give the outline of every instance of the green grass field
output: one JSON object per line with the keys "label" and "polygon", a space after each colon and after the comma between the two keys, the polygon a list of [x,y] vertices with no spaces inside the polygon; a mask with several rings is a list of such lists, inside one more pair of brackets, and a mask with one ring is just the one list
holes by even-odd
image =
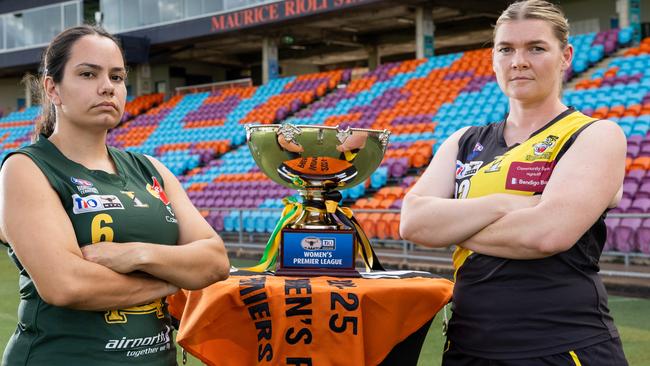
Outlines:
{"label": "green grass field", "polygon": [[[633,298],[614,297],[610,299],[610,307],[621,335],[628,361],[631,366],[650,366],[650,300]],[[0,342],[2,349],[15,329],[17,319],[16,314],[18,299],[18,274],[16,269],[3,252],[0,256]],[[434,321],[430,329],[420,357],[419,366],[440,366],[443,338],[441,331],[441,314]],[[203,364],[190,356],[187,365],[198,366]],[[237,261],[233,261],[235,265],[243,266],[252,264]]]}

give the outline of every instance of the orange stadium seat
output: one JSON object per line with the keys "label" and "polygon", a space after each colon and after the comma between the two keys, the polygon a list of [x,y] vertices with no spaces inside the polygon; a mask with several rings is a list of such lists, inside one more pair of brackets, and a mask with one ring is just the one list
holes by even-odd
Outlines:
{"label": "orange stadium seat", "polygon": [[377,221],[375,225],[376,235],[378,239],[387,239],[391,238],[391,234],[390,225],[396,214],[392,213],[385,213],[380,216]]}
{"label": "orange stadium seat", "polygon": [[650,156],[641,156],[632,160],[632,161],[628,169],[629,170],[643,169],[644,170],[650,170]]}

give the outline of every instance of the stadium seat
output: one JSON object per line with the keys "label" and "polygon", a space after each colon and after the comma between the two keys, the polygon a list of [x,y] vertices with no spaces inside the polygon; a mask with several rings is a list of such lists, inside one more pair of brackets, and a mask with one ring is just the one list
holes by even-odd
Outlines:
{"label": "stadium seat", "polygon": [[607,236],[605,245],[603,249],[605,251],[610,251],[615,249],[614,240],[614,234],[615,228],[619,225],[620,221],[620,218],[614,218],[608,217],[605,219],[605,223],[607,228]]}
{"label": "stadium seat", "polygon": [[637,247],[636,238],[635,233],[640,226],[643,219],[637,218],[622,218],[618,226],[614,230],[614,241],[615,249],[621,252],[626,253],[630,253],[636,251]]}
{"label": "stadium seat", "polygon": [[[646,175],[646,171],[644,170],[638,169],[636,170],[632,170],[627,173],[625,177],[625,181],[626,183],[632,181],[637,183],[638,185],[643,180]],[[625,186],[624,188],[624,193],[625,191]],[[636,190],[633,192],[636,193]]]}
{"label": "stadium seat", "polygon": [[616,213],[620,213],[624,212],[628,209],[632,202],[632,199],[624,196],[619,202],[617,206],[611,210],[611,212]]}
{"label": "stadium seat", "polygon": [[[623,196],[631,199],[631,198],[635,197],[636,194],[639,187],[639,182],[630,178],[625,178],[625,181],[623,187]],[[642,172],[644,172],[641,170],[636,170]]]}
{"label": "stadium seat", "polygon": [[626,212],[629,213],[647,213],[650,209],[650,198],[646,197],[636,197],[632,202],[628,208]]}
{"label": "stadium seat", "polygon": [[640,252],[644,254],[650,254],[650,219],[644,219],[640,227],[637,229],[636,236],[637,245]]}

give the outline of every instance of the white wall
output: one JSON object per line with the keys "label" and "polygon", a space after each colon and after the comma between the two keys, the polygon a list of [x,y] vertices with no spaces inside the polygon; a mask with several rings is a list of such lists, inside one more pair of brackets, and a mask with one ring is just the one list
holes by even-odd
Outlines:
{"label": "white wall", "polygon": [[4,115],[9,114],[8,113],[17,109],[17,100],[20,98],[25,98],[25,92],[24,88],[21,84],[21,78],[4,78],[0,80],[0,108],[4,113]]}
{"label": "white wall", "polygon": [[[560,0],[559,4],[564,11],[570,23],[575,22],[589,21],[596,18],[599,26],[599,30],[601,31],[610,29],[610,19],[617,16],[616,9],[616,0]],[[641,0],[641,22],[650,22],[650,0]]]}
{"label": "white wall", "polygon": [[298,63],[290,61],[284,61],[280,60],[280,63],[282,71],[281,76],[297,76],[305,74],[316,73],[320,71],[317,65],[302,63]]}
{"label": "white wall", "polygon": [[[602,31],[610,29],[610,19],[612,16],[616,16],[616,0],[563,0],[559,2],[561,7],[564,11],[570,23],[587,22],[596,18],[599,29],[591,31]],[[579,27],[575,33],[584,33]]]}
{"label": "white wall", "polygon": [[[186,74],[197,75],[210,75],[215,82],[225,80],[226,72],[223,68],[209,64],[196,62],[176,62],[178,63],[150,65],[151,92],[156,92],[156,83],[161,81],[166,83],[166,94],[173,94],[175,87],[187,86],[185,79],[175,77],[171,79],[169,71],[170,67],[180,67],[186,69]],[[137,66],[132,66],[129,75],[129,82],[132,86],[133,95],[138,95],[142,94],[138,87],[136,82],[139,70]]]}

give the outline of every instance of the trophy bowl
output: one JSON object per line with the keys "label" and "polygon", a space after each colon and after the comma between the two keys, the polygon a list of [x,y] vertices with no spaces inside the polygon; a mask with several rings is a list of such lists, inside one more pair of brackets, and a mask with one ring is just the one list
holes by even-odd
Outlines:
{"label": "trophy bowl", "polygon": [[277,273],[283,275],[318,275],[353,276],[358,274],[354,268],[358,242],[362,240],[365,250],[361,250],[365,260],[371,250],[360,227],[353,218],[350,210],[337,206],[342,197],[338,190],[352,187],[365,181],[380,164],[385,152],[390,132],[386,130],[378,130],[310,125],[246,125],[247,141],[251,154],[262,172],[278,184],[297,190],[303,199],[299,212],[283,225]]}

